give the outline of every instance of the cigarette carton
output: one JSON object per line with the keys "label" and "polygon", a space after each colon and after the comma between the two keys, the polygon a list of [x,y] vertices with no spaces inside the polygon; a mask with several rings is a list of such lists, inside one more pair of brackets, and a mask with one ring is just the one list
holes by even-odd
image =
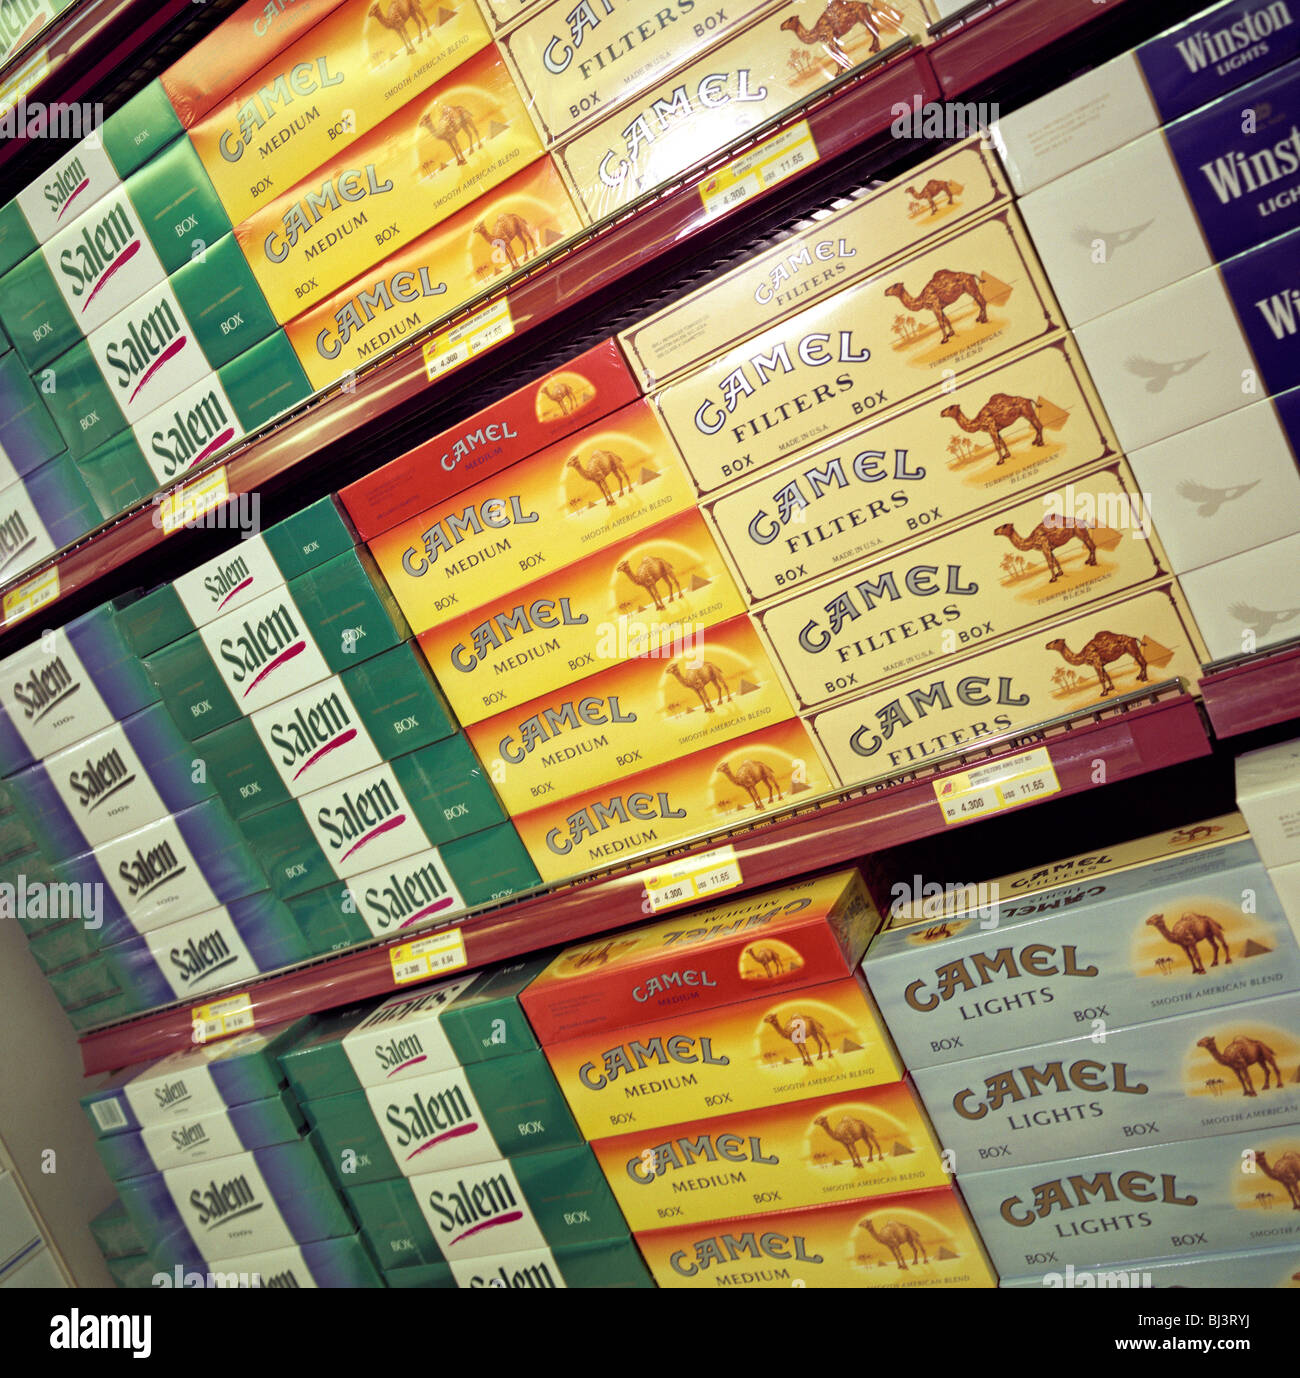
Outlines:
{"label": "cigarette carton", "polygon": [[279,895],[292,896],[363,874],[503,822],[505,817],[487,778],[464,737],[458,734],[270,809],[245,822],[244,834]]}
{"label": "cigarette carton", "polygon": [[579,1146],[432,1173],[345,1188],[344,1195],[374,1253],[388,1271],[568,1245],[590,1245],[626,1235],[626,1225],[588,1146]]}
{"label": "cigarette carton", "polygon": [[1181,575],[1180,582],[1212,660],[1250,653],[1295,636],[1294,625],[1287,625],[1300,601],[1300,534],[1294,534]]}
{"label": "cigarette carton", "polygon": [[324,953],[442,922],[456,915],[538,886],[538,874],[512,825],[503,823],[424,851],[299,896],[291,896],[287,902],[297,924],[315,953]]}
{"label": "cigarette carton", "polygon": [[[863,25],[824,44],[816,27],[825,7],[803,1],[777,9],[767,9],[711,51],[657,83],[563,143],[556,150],[556,158],[592,222],[606,217],[650,190],[679,175],[842,76],[844,72],[907,35],[923,33],[930,18],[921,0],[904,0],[872,11],[873,28]],[[582,100],[582,88],[573,77],[555,93],[554,104]],[[588,95],[602,86],[600,74],[589,67]],[[604,77],[604,88],[614,89],[610,77]]]}
{"label": "cigarette carton", "polygon": [[452,1264],[395,1269],[385,1274],[386,1285],[395,1288],[425,1287],[580,1288],[652,1288],[654,1284],[632,1240],[626,1237],[587,1245],[524,1250],[513,1253],[459,1261]]}
{"label": "cigarette carton", "polygon": [[725,1104],[729,1113],[811,1099],[901,1080],[903,1069],[864,982],[858,976],[699,1011],[684,1011],[616,1030],[603,1030],[544,1046],[552,1068],[579,1125],[589,1140],[705,1118],[709,1111]]}
{"label": "cigarette carton", "polygon": [[0,357],[0,470],[6,486],[34,470],[63,451],[65,443],[36,383],[28,377],[16,351],[10,350]]}
{"label": "cigarette carton", "polygon": [[733,828],[795,806],[802,792],[814,797],[832,791],[835,786],[803,724],[796,718],[761,729],[736,741],[700,750],[678,760],[581,792],[515,817],[516,827],[543,880],[548,882],[611,866],[682,841]]}
{"label": "cigarette carton", "polygon": [[149,1243],[149,1252],[157,1265],[189,1267],[353,1234],[354,1228],[310,1141],[299,1140],[127,1180],[119,1184],[121,1198],[134,1224]]}
{"label": "cigarette carton", "polygon": [[6,62],[31,42],[46,28],[53,24],[56,17],[71,5],[71,0],[28,0],[28,2],[8,8],[0,18],[0,62]]}
{"label": "cigarette carton", "polygon": [[154,1278],[158,1276],[156,1266],[147,1254],[141,1253],[136,1255],[104,1261],[116,1286],[123,1289],[143,1289],[154,1286]]}
{"label": "cigarette carton", "polygon": [[773,1200],[792,1210],[852,1198],[857,1199],[948,1185],[949,1178],[921,1103],[905,1083],[901,1082],[796,1103],[692,1121],[649,1134],[640,1131],[593,1143],[592,1147],[632,1231],[640,1231],[744,1216],[769,1214]]}
{"label": "cigarette carton", "polygon": [[659,1287],[867,1287],[892,1288],[995,1287],[997,1280],[971,1221],[954,1189],[945,1187],[738,1219],[636,1233],[637,1243]]}
{"label": "cigarette carton", "polygon": [[359,138],[489,44],[489,35],[472,3],[444,7],[445,18],[417,33],[390,28],[365,0],[345,0],[191,127],[190,136],[234,224],[238,224]]}
{"label": "cigarette carton", "polygon": [[566,948],[532,981],[521,997],[531,1025],[546,1046],[576,1036],[623,1028],[691,1006],[693,1013],[752,999],[757,991],[786,990],[850,978],[881,920],[857,871],[843,871],[720,903],[693,913]]}
{"label": "cigarette carton", "polygon": [[[1300,527],[1300,472],[1296,469],[1300,447],[1300,389],[1292,389],[1279,397],[1266,399],[1135,451],[1128,459],[1149,510],[1160,513],[1159,536],[1176,572],[1181,573],[1223,560],[1294,534]],[[1231,454],[1230,467],[1223,461]]]}
{"label": "cigarette carton", "polygon": [[1021,493],[1116,454],[1118,448],[1072,339],[1063,335],[989,371],[965,379],[952,392],[848,432],[833,442],[705,501],[701,507],[734,565],[751,604],[795,588],[889,548],[905,546],[987,511],[1004,509]]}
{"label": "cigarette carton", "polygon": [[1296,1187],[1290,1178],[1300,1142],[1300,1127],[1293,1123],[1176,1144],[1155,1144],[1092,1157],[1084,1164],[1071,1160],[978,1173],[961,1179],[962,1192],[996,1268],[1013,1276],[1044,1265],[1085,1267],[1189,1254],[1194,1255],[1294,1244],[1300,1237],[1300,1213],[1294,1211]]}
{"label": "cigarette carton", "polygon": [[126,1257],[142,1253],[144,1248],[143,1241],[132,1225],[120,1200],[115,1199],[111,1205],[90,1220],[89,1227],[97,1247],[106,1260]]}
{"label": "cigarette carton", "polygon": [[1053,336],[1063,322],[1018,216],[1009,206],[957,231],[939,246],[890,266],[753,337],[659,391],[654,398],[702,493],[710,493],[731,479],[754,474],[787,455],[922,395],[940,396],[952,377]]}
{"label": "cigarette carton", "polygon": [[1300,1250],[1294,1247],[1284,1247],[1175,1259],[1143,1260],[1138,1268],[1101,1265],[1097,1272],[1091,1274],[1067,1265],[1061,1270],[1040,1271],[1018,1277],[1002,1276],[999,1286],[1004,1288],[1051,1287],[1112,1287],[1133,1286],[1167,1288],[1267,1288],[1294,1287],[1300,1270]]}
{"label": "cigarette carton", "polygon": [[698,635],[692,647],[669,647],[662,655],[628,643],[628,660],[554,693],[475,725],[466,734],[490,773],[506,810],[514,817],[538,806],[539,800],[564,799],[594,785],[618,780],[631,766],[640,771],[662,766],[705,747],[730,742],[795,715],[766,649],[746,616],[742,615]]}
{"label": "cigarette carton", "polygon": [[691,479],[651,405],[643,399],[372,539],[369,547],[413,630],[421,632],[446,619],[449,610],[466,611],[511,594],[530,571],[540,574],[593,554],[694,506]]}
{"label": "cigarette carton", "polygon": [[1300,953],[1266,873],[1247,839],[1170,858],[1155,868],[1137,867],[1060,886],[997,906],[994,915],[980,919],[968,914],[936,924],[883,929],[870,948],[862,968],[910,1069],[1065,1040],[1102,1018],[1108,1028],[1144,1023],[1188,1010],[1210,1013],[1258,996],[1283,994],[1300,989]]}
{"label": "cigarette carton", "polygon": [[803,227],[771,248],[619,334],[619,341],[645,391],[651,391],[686,370],[707,362],[786,316],[871,275],[890,260],[906,256],[919,247],[1009,199],[1000,166],[978,138],[945,151],[902,177]]}
{"label": "cigarette carton", "polygon": [[808,719],[809,728],[843,786],[902,772],[969,748],[971,744],[1042,723],[1166,679],[1197,680],[1203,656],[1202,643],[1175,583],[1171,580],[1008,640],[1002,647],[972,654],[947,668],[816,711]]}
{"label": "cigarette carton", "polygon": [[193,739],[290,695],[304,684],[313,684],[403,642],[409,634],[403,619],[363,551],[348,551],[261,595],[143,658],[146,667],[184,732]]}
{"label": "cigarette carton", "polygon": [[[490,45],[445,76],[431,91],[408,100],[400,109],[294,185],[286,181],[276,195],[237,222],[236,235],[277,319],[282,323],[315,306],[381,260],[542,155],[543,150],[520,97],[496,49]],[[468,0],[458,14],[472,13]]]}
{"label": "cigarette carton", "polygon": [[379,1288],[386,1284],[361,1236],[353,1235],[310,1241],[295,1246],[242,1254],[199,1273],[185,1264],[174,1264],[170,1271],[152,1274],[156,1280],[144,1285],[173,1286],[311,1288]]}
{"label": "cigarette carton", "polygon": [[507,32],[524,18],[540,9],[546,4],[548,0],[479,0],[479,8],[485,20],[496,34]]}
{"label": "cigarette carton", "polygon": [[410,339],[542,253],[578,232],[583,223],[551,159],[544,156],[474,201],[285,325],[285,331],[314,387],[319,389],[373,362],[387,350]]}
{"label": "cigarette carton", "polygon": [[462,1064],[509,1054],[538,1046],[536,1037],[524,1012],[521,996],[548,962],[550,953],[543,953],[496,966],[481,975],[470,988],[463,992],[443,1015],[443,1026]]}
{"label": "cigarette carton", "polygon": [[87,885],[69,878],[65,863],[54,863],[48,860],[38,847],[32,847],[6,861],[2,869],[3,879],[0,883],[0,901],[4,906],[4,912],[15,917],[29,938],[46,932],[70,918],[79,923],[87,919],[96,920],[100,912],[100,897]]}
{"label": "cigarette carton", "polygon": [[602,660],[623,660],[629,637],[654,638],[663,646],[743,612],[744,605],[714,541],[697,513],[689,510],[484,605],[426,630],[418,640],[461,724],[468,726],[598,671]]}
{"label": "cigarette carton", "polygon": [[24,570],[45,560],[100,524],[100,513],[76,467],[66,455],[59,455],[0,492],[0,579],[9,580]]}
{"label": "cigarette carton", "polygon": [[1278,868],[1300,862],[1300,740],[1291,740],[1236,756],[1235,765],[1236,797],[1239,809],[1245,816],[1262,861],[1268,868]]}
{"label": "cigarette carton", "polygon": [[1269,874],[1296,939],[1300,943],[1300,863],[1294,863],[1289,865],[1272,868]]}

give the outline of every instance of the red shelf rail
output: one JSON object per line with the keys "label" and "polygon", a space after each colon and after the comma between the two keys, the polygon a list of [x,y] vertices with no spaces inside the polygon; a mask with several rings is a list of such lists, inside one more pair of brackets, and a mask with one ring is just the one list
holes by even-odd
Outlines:
{"label": "red shelf rail", "polygon": [[1300,638],[1282,646],[1250,657],[1216,663],[1198,683],[1215,736],[1226,738],[1300,718]]}

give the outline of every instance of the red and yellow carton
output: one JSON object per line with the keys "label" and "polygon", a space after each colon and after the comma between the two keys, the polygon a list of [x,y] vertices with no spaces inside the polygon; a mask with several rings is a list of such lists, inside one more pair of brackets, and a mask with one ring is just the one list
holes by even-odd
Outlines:
{"label": "red and yellow carton", "polygon": [[414,632],[424,631],[449,615],[492,602],[551,569],[596,552],[694,506],[693,484],[650,403],[641,400],[371,540],[370,548]]}
{"label": "red and yellow carton", "polygon": [[319,303],[372,266],[542,156],[543,150],[517,91],[495,47],[488,46],[297,183],[266,202],[235,228],[236,237],[277,320],[283,323]]}
{"label": "red and yellow carton", "polygon": [[852,977],[882,919],[856,869],[807,878],[563,949],[529,984],[519,998],[532,1027],[543,1044],[619,1028],[690,1008],[692,1013],[749,1000],[758,996]]}
{"label": "red and yellow carton", "polygon": [[[189,135],[232,223],[237,225],[387,119],[390,115],[490,44],[489,32],[472,0],[439,0],[421,26],[418,11],[399,17],[390,1],[345,0],[247,80],[193,127]],[[376,213],[374,230],[383,228]]]}
{"label": "red and yellow carton", "polygon": [[314,389],[319,390],[374,361],[381,353],[406,341],[553,246],[575,233],[582,224],[551,159],[543,157],[286,325],[285,331]]}
{"label": "red and yellow carton", "polygon": [[436,504],[630,403],[641,394],[615,341],[605,340],[459,422],[340,491],[341,498],[362,539],[369,540]]}
{"label": "red and yellow carton", "polygon": [[680,842],[748,824],[794,806],[805,791],[811,798],[836,788],[803,724],[795,718],[729,743],[722,743],[652,769],[624,776],[616,782],[589,788],[567,798],[515,817],[516,829],[543,881],[550,882],[624,862]]}
{"label": "red and yellow carton", "polygon": [[954,1188],[946,1187],[766,1215],[637,1233],[634,1238],[659,1287],[812,1287],[920,1289],[997,1287],[997,1278],[972,1221]]}
{"label": "red and yellow carton", "polygon": [[617,1030],[602,1030],[545,1047],[546,1056],[587,1140],[684,1123],[714,1114],[746,1111],[901,1081],[904,1069],[860,972],[849,978],[705,1010],[684,1009]]}
{"label": "red and yellow carton", "polygon": [[591,1146],[632,1232],[769,1213],[949,1185],[941,1150],[920,1099],[905,1081],[777,1106],[770,1106],[593,1142]]}
{"label": "red and yellow carton", "polygon": [[743,615],[696,634],[691,644],[671,647],[661,656],[629,641],[626,661],[556,692],[474,725],[467,733],[508,812],[514,815],[623,777],[631,770],[640,772],[737,739],[796,716],[788,696],[750,619]]}
{"label": "red and yellow carton", "polygon": [[655,650],[690,646],[697,631],[741,614],[745,606],[717,547],[697,510],[691,509],[598,553],[579,560],[419,634],[420,645],[459,721],[467,727],[622,661],[631,637],[642,638]]}

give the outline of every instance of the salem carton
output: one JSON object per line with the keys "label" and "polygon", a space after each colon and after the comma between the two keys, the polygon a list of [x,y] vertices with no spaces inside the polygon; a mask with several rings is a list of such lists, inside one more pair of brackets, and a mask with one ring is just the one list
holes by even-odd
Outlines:
{"label": "salem carton", "polygon": [[[631,1238],[622,1238],[586,1246],[556,1246],[552,1249],[525,1250],[509,1254],[455,1262],[450,1267],[456,1286],[463,1288],[652,1288],[654,1284]],[[398,1270],[388,1273],[388,1286],[393,1287],[412,1285],[402,1280],[425,1270]]]}
{"label": "salem carton", "polygon": [[115,1198],[112,1204],[90,1220],[89,1227],[97,1247],[106,1260],[125,1257],[143,1252],[143,1241],[133,1227],[120,1201]]}
{"label": "salem carton", "polygon": [[190,1285],[189,1278],[198,1277],[204,1286],[242,1288],[378,1288],[386,1285],[369,1251],[358,1234],[307,1241],[299,1245],[239,1255],[200,1273],[187,1265],[173,1264],[171,1271],[154,1271],[156,1265],[149,1263],[152,1276],[148,1285],[156,1287]]}
{"label": "salem carton", "polygon": [[764,996],[712,1009],[661,1013],[655,1019],[618,1029],[603,1029],[545,1046],[547,1057],[579,1125],[589,1140],[700,1119],[724,1105],[729,1114],[900,1081],[904,1069],[861,976]]}
{"label": "salem carton", "polygon": [[1180,581],[1212,660],[1231,658],[1291,639],[1295,627],[1287,625],[1300,602],[1300,532],[1183,574]]}
{"label": "salem carton", "polygon": [[66,455],[57,456],[0,492],[0,579],[8,580],[74,542],[100,524],[99,511],[81,475]]}
{"label": "salem carton", "polygon": [[695,506],[691,479],[649,402],[639,401],[369,541],[371,551],[413,630],[421,633],[455,613],[475,608],[511,594],[530,575],[536,577],[592,554]]}
{"label": "salem carton", "polygon": [[65,446],[55,421],[44,399],[47,395],[36,382],[29,378],[16,351],[9,350],[0,356],[0,471],[6,487],[64,451]]}
{"label": "salem carton", "polygon": [[789,884],[564,949],[537,975],[520,997],[530,1022],[544,1044],[643,1022],[647,1017],[710,1009],[748,1000],[760,991],[787,990],[851,977],[880,921],[857,871],[841,872]]}
{"label": "salem carton", "polygon": [[947,1186],[877,1198],[636,1233],[637,1244],[659,1287],[853,1287],[909,1289],[995,1287],[997,1279],[970,1219],[954,1189]]}
{"label": "salem carton", "polygon": [[974,1172],[1058,1159],[1080,1160],[1139,1144],[1180,1142],[1300,1120],[1300,1087],[1291,1064],[1300,1067],[1300,994],[1291,993],[1125,1027],[1107,1027],[1103,1043],[1092,1032],[1011,1053],[1004,1052],[915,1070],[913,1077],[944,1146],[956,1155],[956,1168],[963,1182]]}
{"label": "salem carton", "polygon": [[1279,868],[1300,862],[1300,740],[1294,739],[1238,755],[1235,761],[1235,784],[1238,807],[1245,816],[1262,860],[1268,868]]}
{"label": "salem carton", "polygon": [[71,0],[13,0],[0,7],[0,62],[6,62],[29,44],[45,29],[52,25],[56,17],[71,4]]}
{"label": "salem carton", "polygon": [[1063,322],[1016,212],[1009,206],[955,232],[939,246],[890,266],[749,339],[655,393],[655,400],[703,495],[732,479],[755,473],[818,440],[921,396],[944,396],[953,376],[1054,336]]}

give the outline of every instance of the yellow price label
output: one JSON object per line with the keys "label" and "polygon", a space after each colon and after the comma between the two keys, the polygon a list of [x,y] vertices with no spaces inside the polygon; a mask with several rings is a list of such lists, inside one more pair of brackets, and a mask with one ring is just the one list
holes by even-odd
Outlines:
{"label": "yellow price label", "polygon": [[60,589],[58,569],[53,567],[37,575],[4,594],[3,601],[3,621],[6,626],[30,615],[44,605],[58,599]]}
{"label": "yellow price label", "polygon": [[190,483],[183,485],[164,496],[159,504],[158,521],[164,532],[169,534],[179,528],[193,523],[205,513],[228,501],[230,496],[226,468],[224,464]]}
{"label": "yellow price label", "polygon": [[251,1031],[254,1027],[255,1019],[250,995],[243,993],[193,1008],[191,1012],[193,1034],[192,1041],[197,1044]]}
{"label": "yellow price label", "polygon": [[514,327],[508,299],[503,297],[452,328],[439,333],[424,345],[423,352],[427,378],[431,382],[513,334]]}
{"label": "yellow price label", "polygon": [[720,214],[761,191],[777,184],[803,168],[817,161],[819,156],[808,122],[804,120],[768,138],[707,178],[699,187],[704,208],[709,216]]}
{"label": "yellow price label", "polygon": [[642,879],[650,913],[710,898],[721,892],[736,888],[742,883],[741,868],[733,846],[727,845],[706,853],[643,872]]}
{"label": "yellow price label", "polygon": [[932,783],[946,823],[964,822],[974,818],[1007,810],[1059,793],[1061,787],[1047,748],[1037,748],[1009,758],[950,775]]}
{"label": "yellow price label", "polygon": [[467,966],[467,957],[461,928],[452,928],[405,943],[394,945],[389,951],[394,983],[398,985],[424,980],[436,975],[441,975]]}

